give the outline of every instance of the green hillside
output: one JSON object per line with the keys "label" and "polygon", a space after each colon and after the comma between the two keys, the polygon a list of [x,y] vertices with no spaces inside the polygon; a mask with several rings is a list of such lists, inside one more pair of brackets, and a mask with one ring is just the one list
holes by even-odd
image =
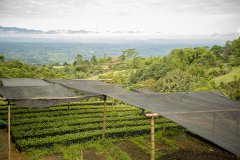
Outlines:
{"label": "green hillside", "polygon": [[92,55],[91,59],[86,61],[80,53],[75,58],[73,64],[54,64],[39,66],[30,65],[19,61],[5,61],[4,56],[0,56],[0,78],[15,78],[19,77],[32,78],[52,78],[75,79],[99,79],[107,81],[107,82],[121,85],[126,88],[141,88],[143,87],[158,92],[170,92],[193,91],[215,90],[219,90],[228,96],[233,99],[239,100],[239,88],[233,86],[239,86],[240,69],[240,38],[231,41],[229,41],[223,46],[219,46],[215,45],[210,48],[207,46],[202,46],[191,48],[173,49],[167,56],[161,57],[141,57],[136,49],[130,48],[122,51],[121,55],[117,57],[106,57],[97,59],[95,55]]}

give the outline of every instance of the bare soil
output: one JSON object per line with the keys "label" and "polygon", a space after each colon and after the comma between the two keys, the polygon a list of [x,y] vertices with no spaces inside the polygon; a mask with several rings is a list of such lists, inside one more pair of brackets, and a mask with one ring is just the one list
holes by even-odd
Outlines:
{"label": "bare soil", "polygon": [[210,152],[204,151],[195,150],[185,149],[181,149],[173,153],[165,155],[158,160],[205,160],[203,159],[210,160],[237,160],[237,157],[233,155],[226,152],[227,153],[215,151]]}
{"label": "bare soil", "polygon": [[[7,129],[1,129],[0,132],[0,160],[7,160],[8,158],[8,134]],[[21,156],[21,155],[17,150],[15,144],[11,142],[11,159],[16,160],[27,160]]]}
{"label": "bare soil", "polygon": [[172,138],[175,142],[179,149],[172,152],[163,152],[166,154],[158,160],[201,160],[205,159],[214,160],[237,160],[237,157],[234,155],[228,152],[224,151],[219,148],[217,148],[195,138],[185,135],[179,135]]}
{"label": "bare soil", "polygon": [[97,153],[98,152],[94,149],[86,149],[88,150],[83,150],[83,159],[86,160],[105,160],[106,159],[104,155]]}
{"label": "bare soil", "polygon": [[145,160],[149,159],[149,155],[135,144],[130,141],[126,140],[125,140],[118,142],[117,145],[120,149],[128,154],[132,160]]}
{"label": "bare soil", "polygon": [[53,154],[51,155],[43,156],[43,158],[41,159],[46,160],[62,160],[63,158],[64,157],[60,154]]}

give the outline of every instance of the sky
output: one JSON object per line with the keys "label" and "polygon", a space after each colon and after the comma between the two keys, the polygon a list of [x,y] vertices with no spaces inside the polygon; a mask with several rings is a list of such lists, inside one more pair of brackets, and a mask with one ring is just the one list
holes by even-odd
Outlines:
{"label": "sky", "polygon": [[[0,26],[9,27],[17,27],[31,29],[37,29],[45,31],[54,30],[61,31],[57,34],[25,35],[18,34],[4,35],[0,35],[2,37],[6,36],[19,37],[24,37],[75,39],[138,39],[142,40],[149,39],[203,39],[230,40],[240,36],[240,0],[0,0]],[[85,33],[71,34],[64,32],[62,30],[80,30],[89,31]]]}

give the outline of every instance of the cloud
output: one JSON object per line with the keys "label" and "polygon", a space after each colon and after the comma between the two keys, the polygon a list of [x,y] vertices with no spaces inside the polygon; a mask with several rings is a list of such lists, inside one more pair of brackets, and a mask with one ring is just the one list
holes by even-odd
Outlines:
{"label": "cloud", "polygon": [[127,34],[125,33],[129,34],[133,34],[142,33],[139,31],[115,31],[110,33],[123,34]]}
{"label": "cloud", "polygon": [[[215,37],[228,33],[235,32],[240,25],[239,16],[240,18],[240,0],[171,0],[169,1],[163,0],[93,0],[10,0],[1,0],[0,5],[0,25],[5,26],[15,26],[23,28],[32,28],[43,31],[41,34],[49,34],[53,35],[57,34],[82,35],[84,34],[89,35],[95,34],[102,35],[101,33],[108,31],[112,37],[129,35],[133,36],[140,35],[152,35],[156,36],[167,35],[171,35],[175,34],[176,38],[179,35],[187,36],[192,35],[207,35]],[[217,33],[221,30],[221,34]]]}
{"label": "cloud", "polygon": [[240,1],[238,0],[210,0],[212,1],[206,0],[180,0],[182,1],[176,0],[169,1],[161,0],[154,0],[156,1],[151,1],[145,6],[149,6],[152,8],[159,9],[163,11],[173,12],[177,12],[191,13],[213,14],[240,14],[240,9],[239,11],[240,5]]}
{"label": "cloud", "polygon": [[240,34],[240,26],[239,26],[236,32],[239,34]]}
{"label": "cloud", "polygon": [[90,33],[95,34],[100,32],[95,31],[81,30],[52,30],[46,31],[30,29],[14,27],[4,27],[0,26],[0,34],[88,34]]}

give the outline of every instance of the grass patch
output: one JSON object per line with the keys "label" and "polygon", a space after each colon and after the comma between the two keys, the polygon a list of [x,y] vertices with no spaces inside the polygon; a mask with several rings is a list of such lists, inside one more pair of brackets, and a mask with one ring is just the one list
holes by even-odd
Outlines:
{"label": "grass patch", "polygon": [[226,83],[231,82],[235,80],[240,78],[240,68],[238,67],[233,67],[231,72],[228,73],[224,75],[214,78],[212,81],[215,82],[216,87],[217,86],[219,86],[221,82],[222,82]]}

